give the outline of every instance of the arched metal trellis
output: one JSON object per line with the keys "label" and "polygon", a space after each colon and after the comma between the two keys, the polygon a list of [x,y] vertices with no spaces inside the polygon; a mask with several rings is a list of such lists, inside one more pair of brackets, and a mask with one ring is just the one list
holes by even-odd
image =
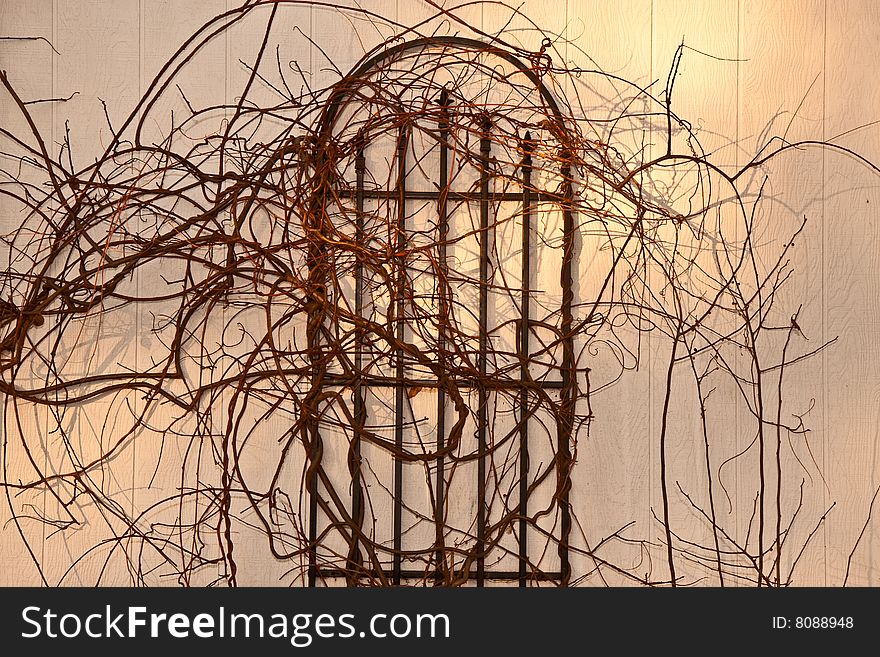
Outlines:
{"label": "arched metal trellis", "polygon": [[[488,580],[569,582],[569,496],[575,404],[579,396],[572,331],[574,221],[571,172],[566,162],[564,117],[538,71],[507,52],[473,39],[447,37],[410,40],[366,58],[335,86],[317,130],[312,211],[305,221],[310,285],[308,336],[312,375],[303,435],[309,457],[306,480],[309,497],[309,585],[331,578],[397,584],[416,581],[483,586]],[[344,453],[348,481],[340,481],[329,464]]]}

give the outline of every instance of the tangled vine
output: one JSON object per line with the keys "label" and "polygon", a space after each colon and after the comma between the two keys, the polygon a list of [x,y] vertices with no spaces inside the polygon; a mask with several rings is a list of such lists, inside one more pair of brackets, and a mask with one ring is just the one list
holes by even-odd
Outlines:
{"label": "tangled vine", "polygon": [[[831,143],[775,140],[733,172],[704,152],[692,126],[674,112],[673,91],[683,45],[662,89],[571,65],[559,55],[562,39],[533,27],[540,49],[524,48],[521,33],[482,34],[440,6],[432,20],[408,27],[361,8],[338,12],[394,29],[395,35],[371,50],[352,70],[320,88],[296,61],[283,61],[272,24],[286,9],[323,3],[265,0],[245,3],[207,21],[168,61],[124,120],[106,116],[113,137],[96,161],[78,167],[68,139],[57,149],[31,119],[32,104],[65,100],[21,98],[5,71],[0,79],[31,131],[20,135],[3,128],[0,194],[17,204],[22,221],[3,239],[9,256],[0,278],[0,367],[5,414],[2,485],[15,528],[47,584],[117,582],[237,585],[244,573],[281,563],[277,577],[259,583],[454,586],[497,579],[513,583],[682,585],[700,583],[784,586],[797,581],[798,564],[827,514],[804,501],[818,468],[810,458],[808,410],[786,404],[786,387],[800,365],[835,342],[806,341],[791,294],[792,254],[809,216],[775,216],[776,239],[766,238],[765,190],[769,162],[813,148],[845,150]],[[600,432],[602,401],[646,362],[646,343],[662,364],[651,457],[660,469],[650,525],[631,522],[602,535],[584,519],[588,508],[617,502],[576,477],[586,441],[615,440],[614,431]],[[264,30],[260,47],[246,63],[249,78],[234,100],[196,108],[176,80],[212,39],[246,20]],[[692,481],[671,475],[671,443],[687,442],[697,464]],[[710,420],[724,394],[738,410],[735,431],[720,431]],[[160,100],[173,96],[185,103],[159,139],[145,138],[147,124],[167,125]],[[684,437],[677,418],[684,408],[697,418]],[[256,87],[274,94],[275,103],[254,101]],[[734,468],[744,472],[731,495]],[[746,499],[746,522],[734,518]]]}

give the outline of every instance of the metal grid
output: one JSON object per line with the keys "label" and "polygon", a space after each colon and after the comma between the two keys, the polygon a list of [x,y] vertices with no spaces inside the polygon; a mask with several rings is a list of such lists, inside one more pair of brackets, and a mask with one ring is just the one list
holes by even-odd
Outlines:
{"label": "metal grid", "polygon": [[[520,147],[524,155],[519,167],[520,191],[494,192],[490,170],[493,125],[488,121],[483,125],[479,145],[479,192],[451,190],[449,178],[449,132],[448,95],[445,89],[437,100],[442,109],[437,125],[439,160],[436,191],[408,190],[407,160],[410,132],[401,125],[396,144],[396,184],[390,189],[366,189],[368,146],[362,146],[355,155],[355,188],[333,189],[333,198],[353,200],[357,219],[357,239],[366,239],[364,221],[366,200],[396,201],[397,251],[404,250],[407,231],[407,201],[430,201],[436,205],[440,268],[444,276],[448,271],[446,247],[449,228],[448,206],[451,201],[477,205],[479,220],[479,346],[478,367],[481,378],[487,375],[487,360],[491,347],[488,338],[489,245],[492,238],[492,205],[500,201],[517,203],[520,207],[522,263],[521,315],[517,330],[517,354],[520,359],[519,380],[454,379],[455,387],[476,391],[477,480],[476,559],[475,585],[482,587],[489,581],[515,582],[523,588],[530,582],[550,581],[566,586],[570,577],[569,540],[571,520],[568,497],[576,381],[572,334],[572,261],[574,224],[571,173],[567,165],[560,168],[561,192],[538,189],[533,183],[533,140],[527,131]],[[514,570],[486,569],[486,446],[490,392],[502,389],[518,394],[518,422],[518,568]],[[559,391],[560,419],[557,423],[557,474],[565,480],[557,502],[560,518],[558,550],[559,570],[537,572],[529,566],[529,446],[530,386]],[[532,255],[535,234],[534,207],[541,201],[556,204],[562,212],[564,237],[561,279],[560,329],[565,338],[562,342],[561,380],[532,380],[528,372],[531,327],[530,302]],[[446,438],[446,394],[436,380],[407,375],[404,352],[396,350],[393,377],[360,376],[353,393],[355,424],[363,429],[369,418],[364,396],[370,387],[394,390],[394,443],[403,450],[405,393],[408,386],[436,387],[437,426],[436,437],[437,459],[435,485],[435,552],[436,580],[442,579],[444,504],[448,494],[443,454]],[[326,578],[350,578],[351,571],[364,567],[357,540],[353,541],[345,569],[319,565],[316,549],[320,542],[318,513],[319,477],[314,472],[306,479],[309,496],[309,587]],[[396,586],[408,579],[425,579],[425,571],[404,568],[402,553],[404,490],[403,459],[393,458],[393,555],[391,567],[382,573]],[[399,53],[438,46],[493,50],[479,41],[457,37],[416,40],[398,45],[367,60],[351,74],[355,78]],[[363,522],[364,502],[359,464],[361,445],[356,430],[349,465],[352,486],[351,517]],[[558,122],[563,119],[551,94],[525,64],[505,52],[496,52],[532,80]],[[362,262],[355,265],[354,307],[359,316],[364,313],[364,292],[367,282]],[[404,299],[396,298],[396,339],[405,340]],[[336,97],[325,120],[326,129],[346,105],[346,91]],[[364,356],[359,337],[354,352],[355,369],[363,371]],[[323,372],[322,379],[327,386],[341,386],[350,382]],[[320,449],[321,437],[317,424],[312,427],[313,450]],[[397,267],[398,276],[404,276],[404,267]],[[443,332],[437,338],[443,348]]]}

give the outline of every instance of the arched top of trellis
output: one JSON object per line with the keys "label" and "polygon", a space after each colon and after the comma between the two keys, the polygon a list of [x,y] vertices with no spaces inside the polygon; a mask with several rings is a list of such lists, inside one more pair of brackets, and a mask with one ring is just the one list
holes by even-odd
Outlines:
{"label": "arched top of trellis", "polygon": [[366,57],[360,62],[344,77],[334,87],[318,126],[318,134],[325,138],[332,128],[339,114],[352,92],[362,84],[361,80],[372,71],[378,69],[384,62],[391,61],[405,53],[433,48],[450,49],[455,48],[480,52],[500,58],[513,66],[532,83],[549,110],[548,116],[563,124],[563,115],[557,101],[536,72],[518,57],[507,50],[479,40],[460,36],[435,36],[419,38],[403,42]]}

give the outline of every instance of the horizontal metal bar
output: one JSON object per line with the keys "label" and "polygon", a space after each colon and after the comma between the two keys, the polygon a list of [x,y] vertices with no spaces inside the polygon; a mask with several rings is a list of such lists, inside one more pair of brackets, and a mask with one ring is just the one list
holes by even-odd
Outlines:
{"label": "horizontal metal bar", "polygon": [[[336,568],[322,568],[318,567],[318,577],[329,578],[345,578],[353,576],[367,578],[369,573],[360,575]],[[403,569],[399,571],[401,579],[412,579],[429,580],[436,579],[436,571],[407,570]],[[487,580],[517,580],[521,577],[519,571],[494,571],[486,570],[483,577]],[[529,574],[526,578],[531,581],[553,581],[561,579],[562,574],[556,570],[549,572],[541,572]],[[383,575],[390,579],[393,574],[393,570],[382,570]],[[454,571],[453,577],[463,577],[463,571]],[[471,572],[470,577],[475,579],[475,574]]]}
{"label": "horizontal metal bar", "polygon": [[[373,199],[399,200],[399,190],[371,189],[364,189],[362,193],[364,198]],[[440,191],[417,191],[407,190],[405,198],[409,200],[430,200],[439,201],[441,196]],[[489,192],[489,201],[511,201],[522,202],[524,197],[522,192]],[[449,191],[446,196],[446,200],[457,200],[479,202],[482,198],[480,192],[461,192]],[[565,199],[562,195],[545,192],[532,191],[529,197],[531,202],[549,201],[561,203]],[[358,193],[357,189],[338,189],[331,192],[342,198],[355,198]]]}
{"label": "horizontal metal bar", "polygon": [[[416,379],[406,378],[399,380],[392,378],[372,377],[364,375],[357,378],[360,386],[395,388],[400,386],[409,387],[438,388],[438,382],[434,379]],[[487,390],[500,389],[505,390],[552,389],[561,389],[564,385],[563,381],[544,381],[526,382],[518,380],[497,380],[483,381],[480,385]],[[355,379],[329,374],[324,377],[324,385],[345,387],[353,385]],[[453,379],[449,382],[457,387],[465,389],[477,388],[477,383],[472,380]]]}

